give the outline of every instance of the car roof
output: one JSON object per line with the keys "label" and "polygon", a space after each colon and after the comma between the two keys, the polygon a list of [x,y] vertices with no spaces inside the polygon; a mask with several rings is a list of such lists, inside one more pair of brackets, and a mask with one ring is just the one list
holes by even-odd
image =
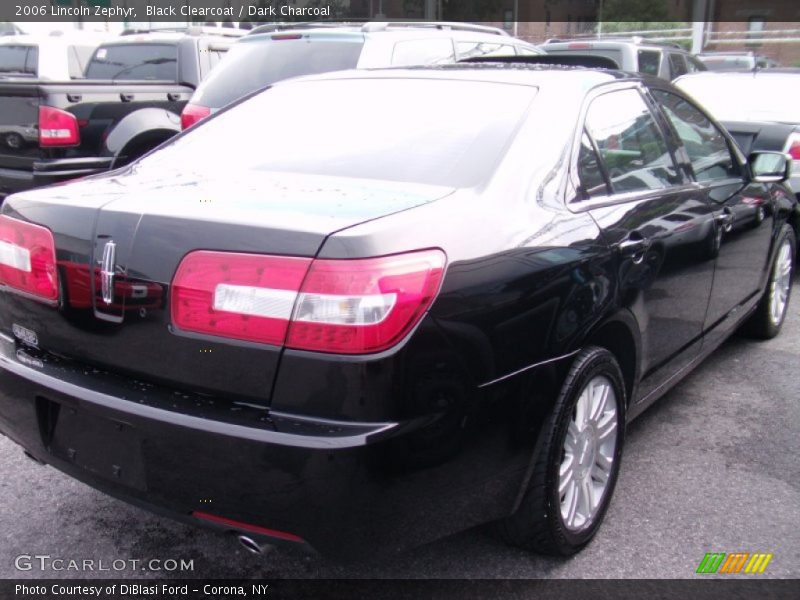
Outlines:
{"label": "car roof", "polygon": [[272,40],[273,36],[300,35],[311,37],[334,37],[368,39],[374,37],[400,39],[414,39],[452,37],[458,40],[489,41],[506,45],[518,45],[536,49],[535,44],[510,36],[500,28],[457,23],[432,23],[370,22],[365,24],[337,23],[322,23],[278,24],[263,26],[255,29],[243,38],[243,42]]}
{"label": "car roof", "polygon": [[595,86],[620,80],[632,80],[662,82],[655,78],[614,70],[567,66],[514,63],[488,63],[464,63],[403,67],[392,67],[357,69],[304,76],[280,82],[274,85],[303,81],[347,80],[358,79],[419,79],[469,81],[518,85],[539,86],[552,82],[579,89],[587,89]]}

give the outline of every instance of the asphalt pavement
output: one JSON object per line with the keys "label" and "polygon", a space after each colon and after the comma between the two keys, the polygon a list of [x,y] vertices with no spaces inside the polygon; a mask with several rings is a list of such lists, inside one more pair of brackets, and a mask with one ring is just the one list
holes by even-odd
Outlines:
{"label": "asphalt pavement", "polygon": [[[227,536],[162,519],[102,494],[52,469],[35,464],[14,444],[0,435],[0,578],[87,577],[320,578],[691,578],[706,552],[768,552],[774,554],[763,577],[799,578],[800,570],[800,284],[796,283],[784,330],[778,338],[763,343],[735,336],[630,426],[621,473],[611,508],[597,537],[581,554],[569,559],[545,558],[506,546],[485,527],[469,530],[403,554],[348,565],[283,549],[271,549],[259,556],[252,555]],[[161,560],[162,568],[175,566],[168,560],[192,561],[192,571],[151,571],[138,566],[110,572],[97,570],[101,563],[110,569],[113,561],[141,561]],[[17,558],[35,555],[65,560],[61,570],[40,570],[37,561]],[[68,560],[93,560],[95,571],[71,570]]]}

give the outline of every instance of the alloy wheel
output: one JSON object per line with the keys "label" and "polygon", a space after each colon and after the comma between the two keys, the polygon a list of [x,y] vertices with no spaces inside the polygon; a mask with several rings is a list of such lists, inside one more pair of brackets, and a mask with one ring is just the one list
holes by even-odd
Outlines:
{"label": "alloy wheel", "polygon": [[791,254],[792,250],[790,242],[785,239],[779,250],[777,255],[770,285],[770,317],[774,325],[778,325],[782,322],[786,308],[791,284],[792,262],[792,258]]}
{"label": "alloy wheel", "polygon": [[607,492],[614,462],[618,436],[618,414],[617,399],[612,382],[606,376],[597,375],[588,382],[581,392],[569,423],[563,446],[563,456],[559,471],[559,493],[561,517],[566,528],[572,531],[580,531],[591,525]]}

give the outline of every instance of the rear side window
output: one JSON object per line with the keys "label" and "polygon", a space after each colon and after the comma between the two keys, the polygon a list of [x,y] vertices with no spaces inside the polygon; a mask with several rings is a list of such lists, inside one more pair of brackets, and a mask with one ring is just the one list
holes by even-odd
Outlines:
{"label": "rear side window", "polygon": [[669,55],[670,79],[674,79],[682,75],[687,73],[687,68],[686,63],[682,55],[670,52]]}
{"label": "rear side window", "polygon": [[609,193],[604,173],[601,164],[591,140],[585,131],[581,139],[581,144],[578,157],[578,163],[579,195],[581,200],[604,196]]}
{"label": "rear side window", "polygon": [[119,44],[99,47],[92,58],[86,70],[86,79],[139,80],[158,80],[177,81],[177,46],[173,44]]}
{"label": "rear side window", "polygon": [[602,161],[608,174],[613,191],[617,193],[665,188],[677,182],[677,170],[662,133],[649,109],[636,89],[626,89],[603,94],[592,101],[587,112],[586,127],[598,146]]}
{"label": "rear side window", "polygon": [[392,56],[392,65],[397,66],[424,65],[431,64],[451,63],[455,61],[452,39],[447,38],[434,38],[430,39],[401,41],[395,44]]}
{"label": "rear side window", "polygon": [[221,62],[223,67],[214,69],[198,88],[192,99],[193,103],[212,108],[220,108],[252,92],[286,78],[356,68],[363,46],[363,38],[359,36],[350,40],[315,39],[311,38],[270,40],[254,42],[240,42],[232,47]]}
{"label": "rear side window", "polygon": [[660,104],[687,151],[696,177],[698,181],[711,181],[741,177],[741,168],[731,153],[726,139],[721,132],[701,111],[680,96],[659,90],[652,90],[652,95]]}
{"label": "rear side window", "polygon": [[639,72],[651,75],[658,76],[661,59],[661,52],[656,50],[638,50],[638,70]]}
{"label": "rear side window", "polygon": [[38,73],[38,47],[30,45],[2,45],[0,48],[0,73],[11,74],[29,75],[36,76]]}

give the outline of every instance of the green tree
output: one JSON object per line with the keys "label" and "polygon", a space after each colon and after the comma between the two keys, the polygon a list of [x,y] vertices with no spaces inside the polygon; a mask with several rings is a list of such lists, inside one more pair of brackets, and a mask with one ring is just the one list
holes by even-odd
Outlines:
{"label": "green tree", "polygon": [[602,6],[602,15],[598,16],[604,21],[637,22],[665,22],[669,15],[665,2],[660,2],[652,0],[607,0]]}

